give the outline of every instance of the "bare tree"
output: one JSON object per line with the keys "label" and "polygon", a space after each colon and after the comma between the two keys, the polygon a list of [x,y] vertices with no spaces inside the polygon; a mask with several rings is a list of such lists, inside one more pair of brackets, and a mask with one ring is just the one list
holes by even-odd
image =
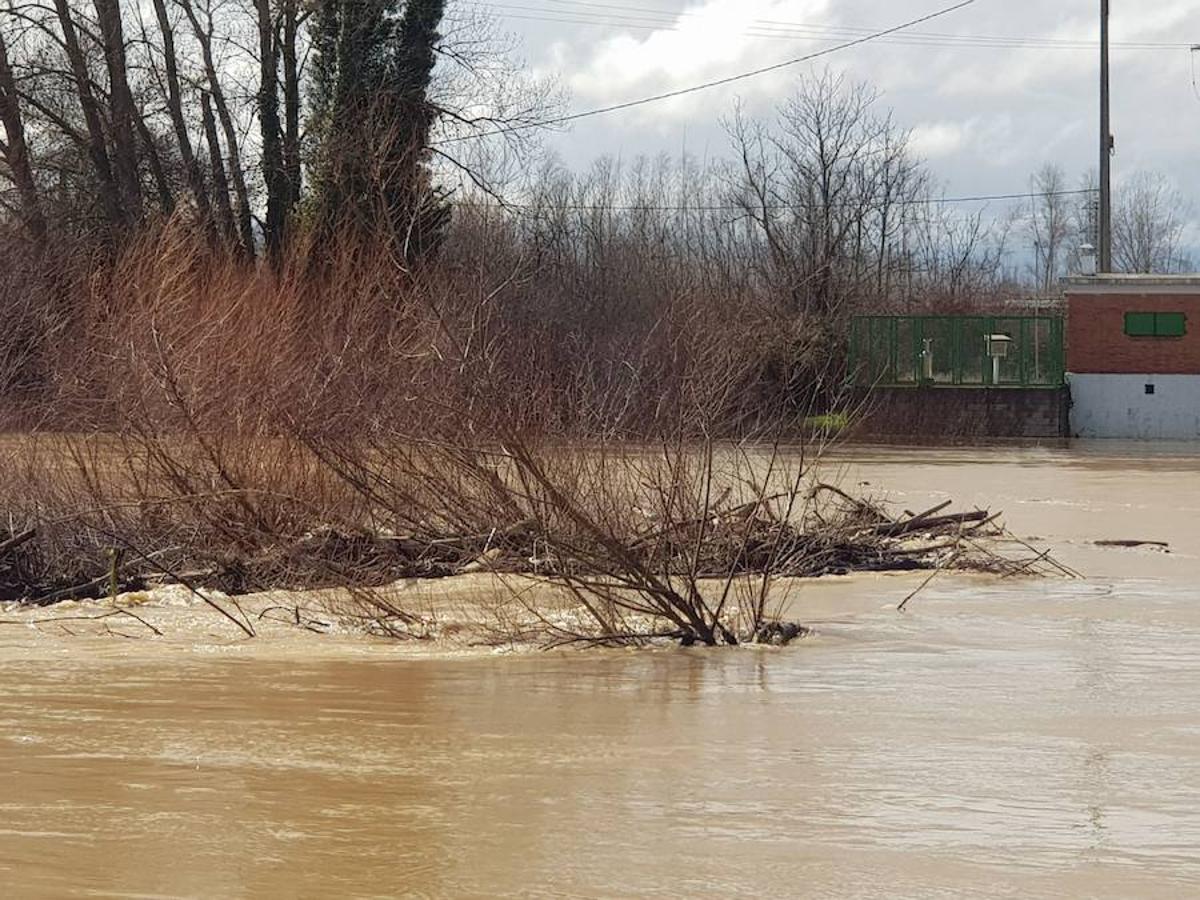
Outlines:
{"label": "bare tree", "polygon": [[1181,245],[1186,207],[1180,194],[1164,176],[1150,173],[1138,173],[1118,190],[1114,209],[1113,226],[1114,262],[1121,271],[1132,273],[1172,273],[1187,268],[1189,264],[1182,251]]}
{"label": "bare tree", "polygon": [[281,36],[279,51],[283,66],[284,129],[283,136],[283,160],[287,189],[286,207],[289,213],[301,199],[303,186],[301,132],[302,94],[300,58],[299,46],[302,27],[311,13],[311,7],[306,11],[301,10],[300,0],[282,0],[278,30]]}
{"label": "bare tree", "polygon": [[192,144],[189,125],[185,113],[179,71],[179,61],[175,40],[174,28],[169,16],[165,0],[152,0],[162,43],[162,55],[165,72],[166,101],[181,160],[193,199],[201,219],[208,223],[211,215],[211,205],[203,173]]}
{"label": "bare tree", "polygon": [[1000,291],[1002,265],[1007,251],[1008,225],[989,222],[984,209],[962,212],[948,208],[931,197],[914,218],[908,235],[920,292],[924,295],[926,309],[954,310],[978,304],[982,299],[995,297]]}
{"label": "bare tree", "polygon": [[[99,194],[109,225],[122,226],[128,223],[129,215],[125,208],[109,153],[101,111],[101,106],[96,97],[88,64],[79,40],[75,21],[68,0],[54,0],[55,9],[62,36],[62,43],[67,57],[87,129],[86,141],[83,137],[76,137],[77,142],[86,144],[97,177]],[[59,121],[69,136],[78,133],[66,123]]]}
{"label": "bare tree", "polygon": [[176,0],[188,20],[195,38],[200,46],[205,76],[208,84],[208,93],[224,134],[227,171],[233,186],[237,202],[235,215],[236,227],[243,252],[252,260],[256,254],[256,244],[252,220],[252,210],[234,114],[227,99],[214,51],[215,26],[212,7],[204,0],[203,21],[192,0]]}
{"label": "bare tree", "polygon": [[230,187],[226,172],[220,138],[212,108],[212,100],[207,91],[201,91],[202,123],[206,141],[209,149],[210,167],[214,188],[214,202],[216,221],[218,230],[231,246],[237,243],[238,235],[230,198]]}
{"label": "bare tree", "polygon": [[1078,180],[1078,187],[1070,204],[1071,220],[1070,227],[1072,239],[1067,249],[1066,268],[1068,274],[1077,274],[1082,272],[1084,267],[1083,250],[1085,246],[1091,247],[1094,253],[1099,244],[1099,204],[1098,175],[1093,171],[1088,171]]}
{"label": "bare tree", "polygon": [[113,136],[115,172],[127,216],[134,222],[141,217],[142,193],[138,169],[138,142],[135,133],[139,114],[135,107],[128,80],[125,40],[119,0],[94,0],[109,80],[110,128]]}
{"label": "bare tree", "polygon": [[3,32],[0,30],[0,124],[4,126],[5,138],[0,143],[0,154],[3,158],[20,200],[20,214],[28,233],[37,247],[42,248],[46,239],[47,227],[29,153],[22,110]]}
{"label": "bare tree", "polygon": [[1063,275],[1072,236],[1072,217],[1066,184],[1066,176],[1062,169],[1048,163],[1031,178],[1031,206],[1028,231],[1033,253],[1034,280],[1038,290],[1047,295],[1053,291],[1059,278]]}
{"label": "bare tree", "polygon": [[902,211],[921,190],[919,172],[908,151],[908,135],[895,126],[889,114],[877,112],[878,93],[866,85],[852,84],[827,72],[815,80],[802,81],[796,93],[782,105],[775,131],[736,117],[728,127],[741,166],[733,191],[735,202],[763,233],[780,286],[789,294],[793,311],[823,318],[836,313],[847,303],[886,288],[894,255],[893,243],[901,233]]}

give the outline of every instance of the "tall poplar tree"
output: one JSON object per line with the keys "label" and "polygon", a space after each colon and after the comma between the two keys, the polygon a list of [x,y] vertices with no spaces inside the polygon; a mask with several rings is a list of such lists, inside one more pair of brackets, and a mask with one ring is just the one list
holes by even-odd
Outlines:
{"label": "tall poplar tree", "polygon": [[374,232],[385,231],[410,262],[436,249],[449,217],[448,207],[434,185],[428,165],[430,132],[440,112],[428,97],[446,0],[356,0],[352,2],[321,1],[313,16],[312,132],[317,138],[313,167],[316,209],[323,226]]}

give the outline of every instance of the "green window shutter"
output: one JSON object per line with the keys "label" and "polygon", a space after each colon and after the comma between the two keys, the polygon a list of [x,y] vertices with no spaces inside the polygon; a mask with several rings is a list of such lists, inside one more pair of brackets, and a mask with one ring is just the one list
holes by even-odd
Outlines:
{"label": "green window shutter", "polygon": [[1183,337],[1187,334],[1186,315],[1182,313],[1157,313],[1155,317],[1155,335],[1159,337]]}
{"label": "green window shutter", "polygon": [[1156,315],[1152,313],[1128,312],[1125,315],[1125,335],[1133,337],[1151,337],[1156,336]]}
{"label": "green window shutter", "polygon": [[1150,313],[1146,312],[1126,312],[1125,317],[1125,335],[1134,337],[1180,338],[1187,335],[1187,321],[1185,313],[1171,312]]}

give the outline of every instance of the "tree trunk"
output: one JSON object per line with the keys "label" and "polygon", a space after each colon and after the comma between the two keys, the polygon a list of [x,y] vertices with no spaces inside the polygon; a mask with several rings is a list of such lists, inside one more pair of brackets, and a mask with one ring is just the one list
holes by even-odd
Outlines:
{"label": "tree trunk", "polygon": [[164,216],[170,216],[173,212],[176,205],[174,193],[171,183],[167,175],[152,134],[143,117],[138,112],[134,121],[158,195],[159,205]]}
{"label": "tree trunk", "polygon": [[47,227],[28,152],[23,118],[14,78],[2,33],[0,36],[0,123],[5,127],[6,141],[0,144],[0,149],[7,163],[21,203],[21,217],[28,232],[38,250],[44,249]]}
{"label": "tree trunk", "polygon": [[63,32],[64,44],[80,101],[88,135],[88,150],[99,184],[101,203],[110,226],[121,227],[127,223],[118,188],[115,180],[108,152],[100,109],[91,87],[91,81],[84,55],[80,46],[68,0],[55,0],[55,10]]}
{"label": "tree trunk", "polygon": [[203,174],[192,145],[183,109],[173,29],[167,11],[165,0],[152,0],[162,40],[167,90],[167,105],[178,145],[181,159],[198,214],[207,227],[211,228],[211,208]]}
{"label": "tree trunk", "polygon": [[283,157],[283,139],[279,108],[278,60],[279,50],[276,40],[270,0],[255,0],[259,36],[260,80],[258,96],[259,116],[262,140],[262,162],[264,182],[267,190],[267,204],[265,226],[265,236],[268,253],[272,259],[278,259],[282,245],[287,216],[288,198],[287,174]]}
{"label": "tree trunk", "polygon": [[284,0],[281,56],[283,61],[285,120],[283,159],[287,177],[288,196],[287,201],[287,211],[289,215],[302,196],[301,134],[300,129],[301,105],[301,89],[297,45],[300,21],[298,0]]}
{"label": "tree trunk", "polygon": [[233,245],[238,241],[230,199],[230,189],[225,170],[225,165],[221,150],[220,140],[209,94],[203,91],[201,95],[203,125],[209,152],[213,179],[217,226],[222,236]]}
{"label": "tree trunk", "polygon": [[256,255],[256,250],[249,198],[241,162],[236,127],[222,88],[213,53],[211,32],[202,26],[189,0],[178,0],[190,23],[201,49],[212,102],[224,133],[228,158],[228,170],[237,200],[236,225],[242,247],[247,257],[253,260]]}
{"label": "tree trunk", "polygon": [[142,207],[142,194],[138,168],[137,112],[128,81],[124,35],[119,0],[94,0],[109,78],[110,110],[110,124],[114,147],[114,170],[126,213],[133,222],[140,218]]}

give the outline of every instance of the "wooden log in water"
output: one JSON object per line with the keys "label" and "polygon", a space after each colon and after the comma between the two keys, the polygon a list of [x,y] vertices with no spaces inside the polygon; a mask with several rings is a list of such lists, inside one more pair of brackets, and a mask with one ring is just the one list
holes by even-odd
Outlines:
{"label": "wooden log in water", "polygon": [[882,537],[899,537],[919,532],[936,532],[940,530],[985,522],[993,516],[987,511],[981,510],[968,513],[931,517],[918,517],[904,522],[875,526],[865,530],[864,534]]}

